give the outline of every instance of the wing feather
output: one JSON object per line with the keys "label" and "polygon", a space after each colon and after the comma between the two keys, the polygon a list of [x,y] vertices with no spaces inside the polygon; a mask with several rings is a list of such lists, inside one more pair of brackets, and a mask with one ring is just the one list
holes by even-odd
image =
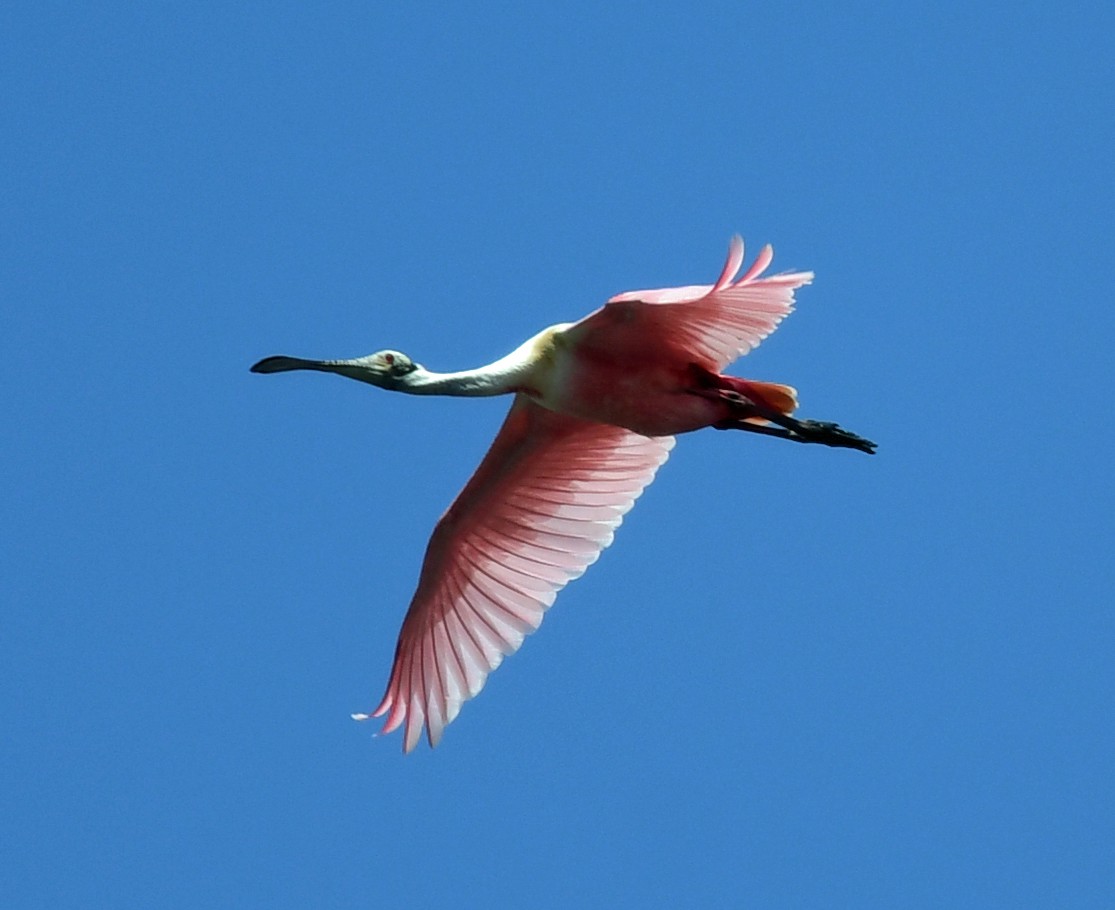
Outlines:
{"label": "wing feather", "polygon": [[737,235],[732,238],[724,268],[715,285],[698,285],[626,292],[611,298],[605,306],[588,316],[568,331],[571,342],[587,350],[615,353],[635,348],[645,357],[670,357],[718,371],[758,345],[793,309],[795,290],[812,282],[813,272],[794,272],[761,277],[773,259],[773,249],[767,244],[741,278],[735,278],[744,260],[743,240]]}
{"label": "wing feather", "polygon": [[386,692],[372,716],[385,716],[383,733],[404,727],[404,751],[414,749],[424,727],[430,744],[435,746],[466,700],[478,694],[490,673],[536,629],[564,584],[580,576],[611,542],[616,528],[673,448],[673,438],[647,438],[621,428],[585,421],[546,410],[519,394],[487,455],[461,494],[439,522],[428,546],[416,593],[404,619]]}

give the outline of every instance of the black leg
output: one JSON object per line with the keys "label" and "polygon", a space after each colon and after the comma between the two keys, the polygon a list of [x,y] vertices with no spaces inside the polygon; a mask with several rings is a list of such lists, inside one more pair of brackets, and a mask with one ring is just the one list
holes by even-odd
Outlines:
{"label": "black leg", "polygon": [[843,447],[852,448],[870,454],[875,454],[876,444],[841,427],[837,423],[809,420],[800,420],[781,414],[763,414],[769,419],[788,430],[797,442],[822,444],[834,447]]}
{"label": "black leg", "polygon": [[737,429],[802,443],[822,444],[827,446],[852,448],[870,454],[875,454],[876,447],[875,443],[844,429],[835,423],[807,420],[799,420],[780,414],[762,414],[765,418],[776,422],[780,426],[774,426],[752,423],[742,420],[725,421],[714,425],[716,429]]}
{"label": "black leg", "polygon": [[781,427],[752,423],[740,420],[730,420],[712,425],[717,430],[740,430],[796,441],[802,441],[788,430]]}
{"label": "black leg", "polygon": [[[727,403],[735,416],[713,426],[717,429],[736,429],[802,443],[822,444],[826,446],[852,448],[873,455],[877,447],[875,443],[849,431],[832,422],[797,419],[774,409],[768,403],[757,401],[733,388],[725,388],[724,383],[730,381],[730,377],[721,377],[696,364],[689,364],[695,386],[689,390],[691,394]],[[763,418],[775,426],[747,422],[744,418]]]}

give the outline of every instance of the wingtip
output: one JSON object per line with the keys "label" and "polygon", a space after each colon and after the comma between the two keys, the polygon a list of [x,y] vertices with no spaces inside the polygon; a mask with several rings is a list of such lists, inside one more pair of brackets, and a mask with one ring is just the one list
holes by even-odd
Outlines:
{"label": "wingtip", "polygon": [[741,235],[737,233],[730,238],[728,252],[724,267],[713,288],[712,293],[719,291],[728,286],[738,272],[742,264],[744,256],[744,244]]}
{"label": "wingtip", "polygon": [[768,243],[763,246],[756,259],[748,269],[745,274],[736,281],[736,285],[742,285],[760,277],[763,272],[768,268],[773,260],[774,253],[772,245]]}

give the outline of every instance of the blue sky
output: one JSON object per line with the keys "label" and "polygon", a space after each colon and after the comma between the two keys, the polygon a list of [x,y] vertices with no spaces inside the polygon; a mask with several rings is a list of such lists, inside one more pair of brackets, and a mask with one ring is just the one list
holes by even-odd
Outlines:
{"label": "blue sky", "polygon": [[[1113,17],[1106,5],[597,4],[32,4],[0,12],[4,123],[0,144],[0,339],[4,410],[0,594],[3,601],[0,902],[11,907],[701,906],[706,907],[1110,907],[1115,899],[1111,427]],[[563,594],[542,627],[464,710],[437,750],[402,756],[399,741],[348,719],[378,701],[429,530],[487,449],[507,402],[412,399],[317,375],[254,377],[246,368],[262,355],[355,356],[394,346],[438,370],[485,364],[546,325],[579,317],[623,289],[712,281],[734,231],[776,248],[775,268],[816,270],[795,314],[734,372],[797,386],[804,416],[836,420],[878,441],[877,457],[712,431],[685,437],[596,567]]]}

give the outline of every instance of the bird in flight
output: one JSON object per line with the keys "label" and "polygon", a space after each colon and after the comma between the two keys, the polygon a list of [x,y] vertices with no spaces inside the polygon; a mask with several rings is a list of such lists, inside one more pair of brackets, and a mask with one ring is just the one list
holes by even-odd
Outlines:
{"label": "bird in flight", "polygon": [[385,715],[384,734],[404,727],[403,751],[412,751],[424,731],[434,747],[465,701],[477,695],[491,672],[537,628],[560,589],[587,569],[613,540],[614,530],[672,451],[675,435],[709,427],[874,453],[875,444],[832,423],[794,418],[796,391],[790,386],[721,375],[721,370],[764,340],[793,308],[795,290],[813,281],[811,271],[763,275],[774,255],[768,244],[740,278],[745,249],[738,234],[731,240],[725,265],[715,284],[621,293],[581,321],[550,326],[498,361],[475,369],[450,373],[431,372],[401,352],[388,350],[349,360],[311,360],[282,356],[267,357],[250,368],[257,373],[310,370],[333,373],[389,390],[419,395],[477,396],[514,395],[510,411],[482,463],[432,531],[415,592],[402,625],[385,694],[371,714],[353,714],[358,721]]}

